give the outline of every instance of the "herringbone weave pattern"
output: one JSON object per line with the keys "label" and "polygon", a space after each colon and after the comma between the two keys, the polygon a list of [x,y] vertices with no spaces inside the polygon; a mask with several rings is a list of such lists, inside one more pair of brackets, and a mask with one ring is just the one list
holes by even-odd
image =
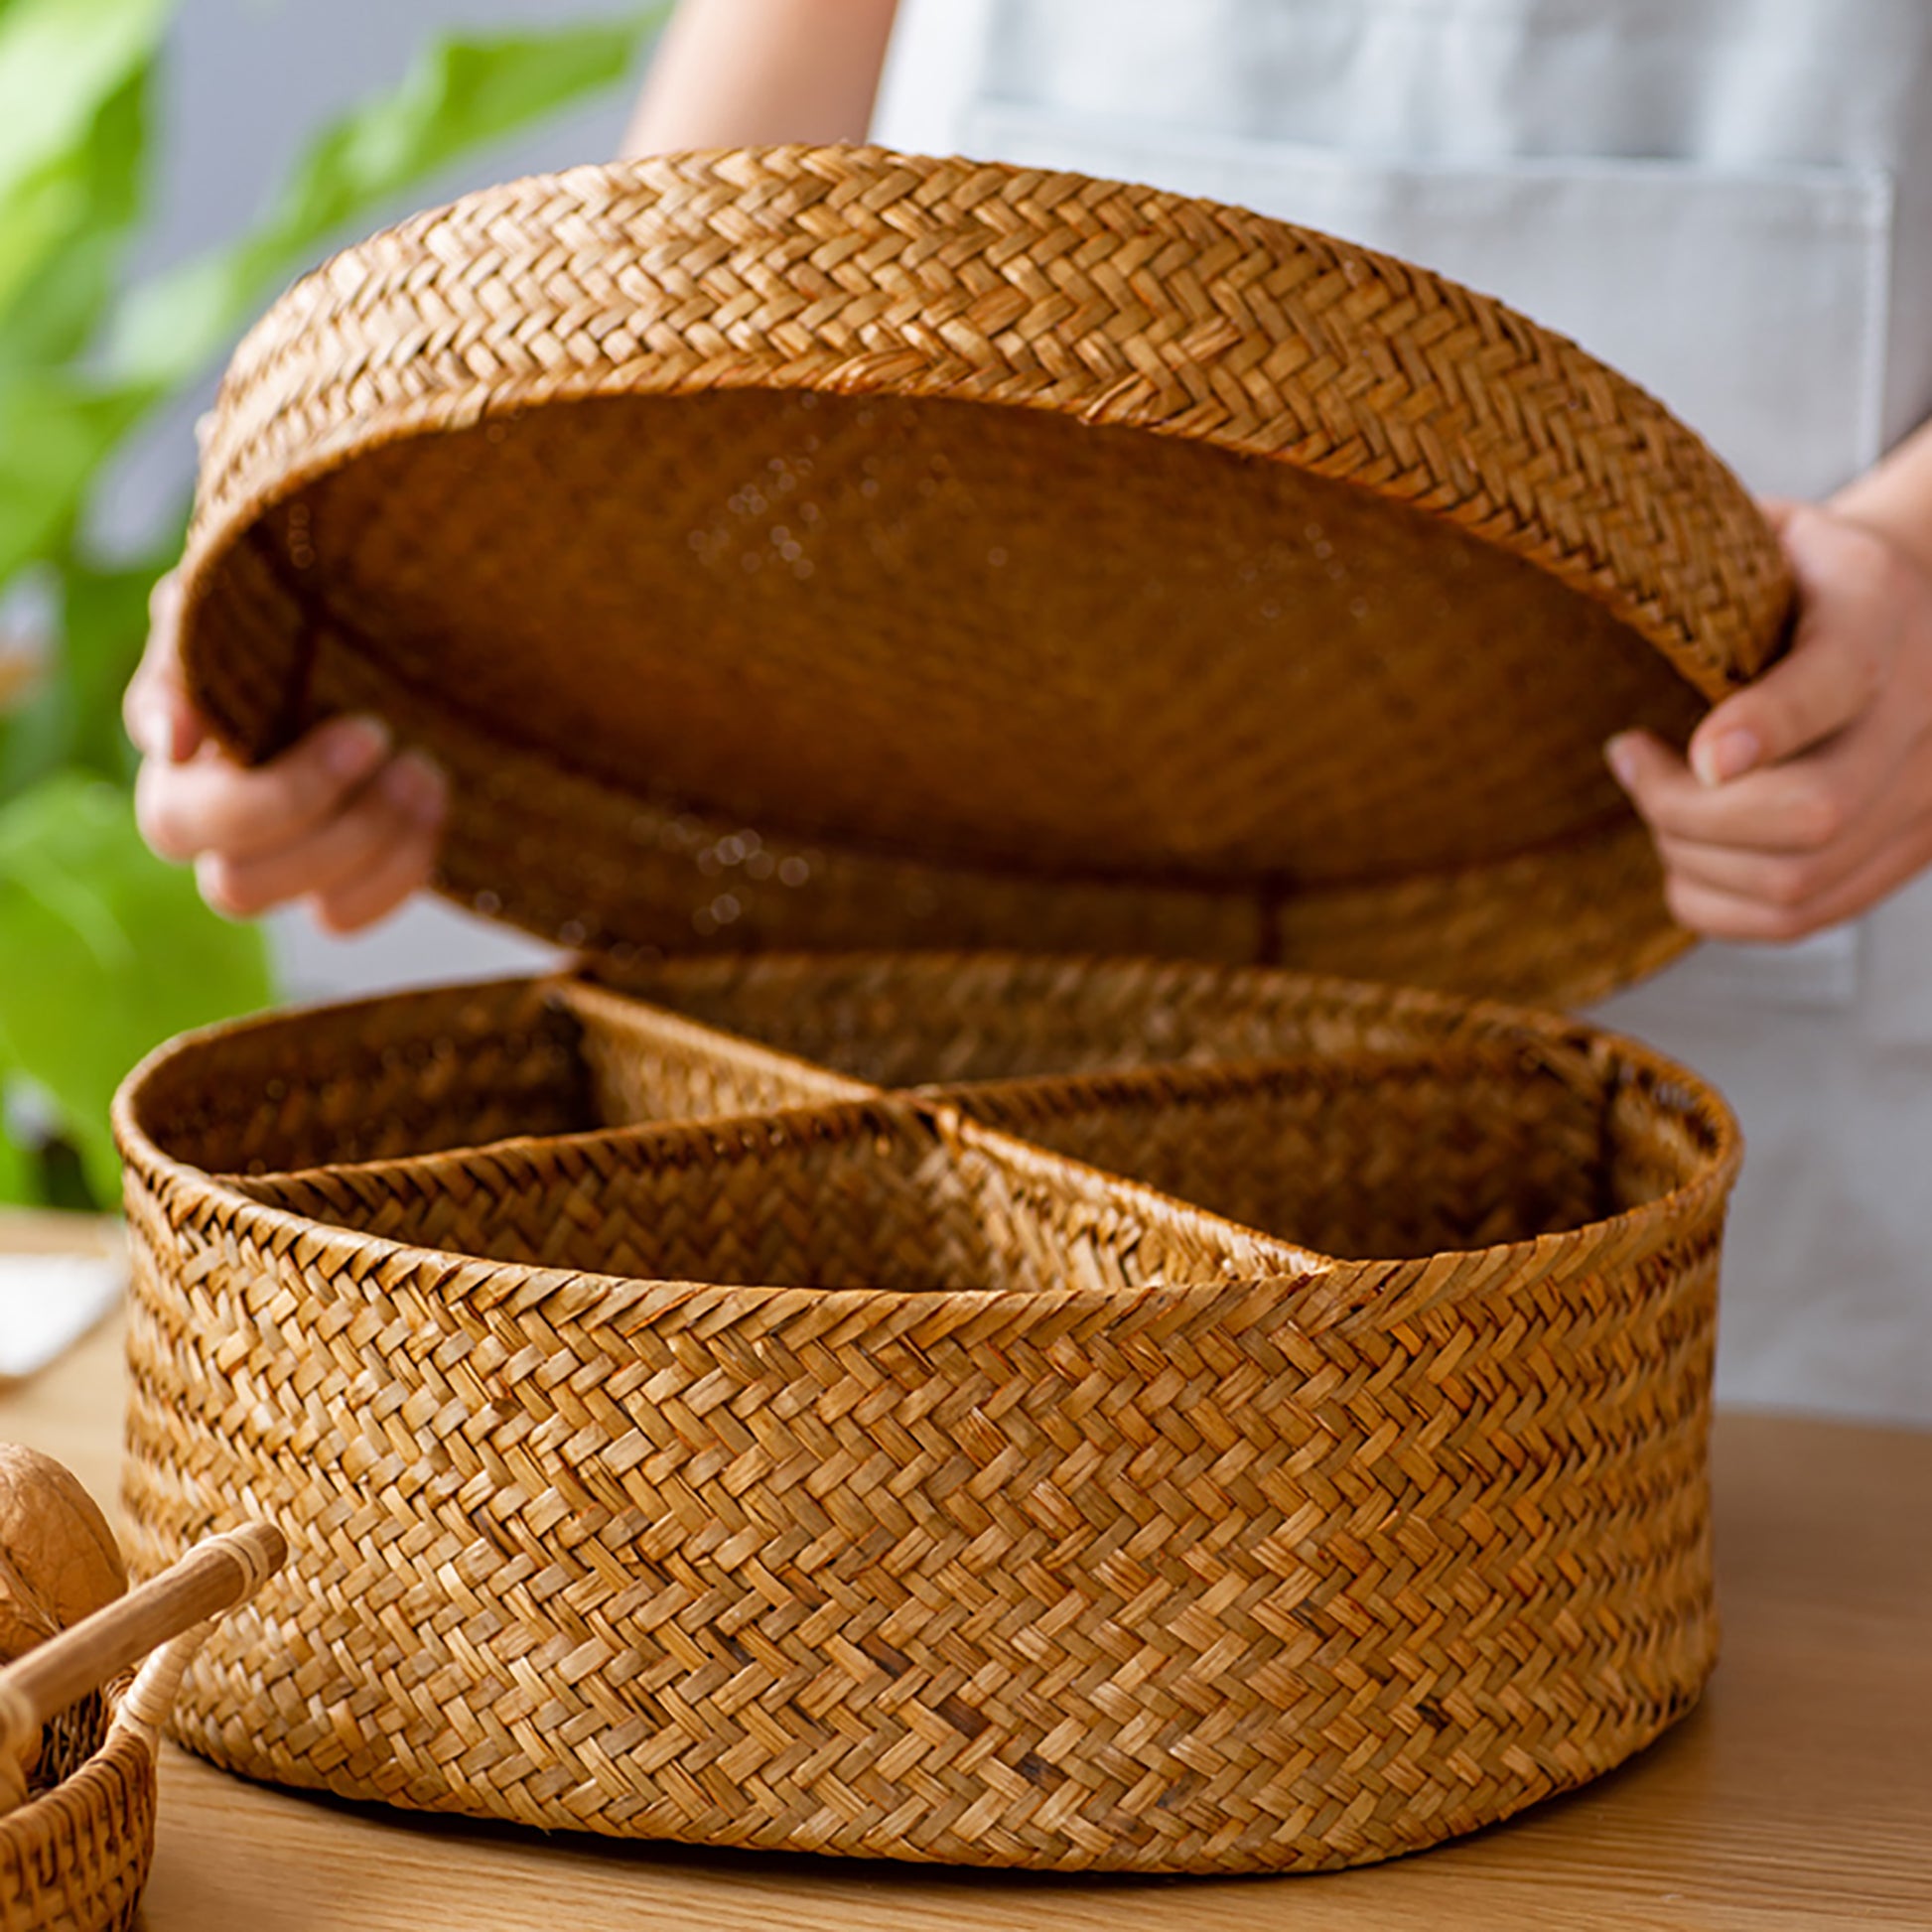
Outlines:
{"label": "herringbone weave pattern", "polygon": [[184,653],[195,693],[232,746],[263,756],[322,715],[370,708],[437,754],[457,780],[446,888],[484,908],[597,952],[909,944],[1267,960],[1476,993],[1571,1002],[1656,965],[1678,948],[1646,836],[1601,765],[1603,738],[1638,724],[1681,741],[1709,698],[1760,669],[1780,643],[1789,590],[1775,540],[1747,495],[1698,440],[1612,371],[1493,302],[1401,263],[1238,209],[1075,176],[858,150],[779,149],[583,169],[476,195],[355,247],[291,291],[242,345],[215,413],[185,576]]}
{"label": "herringbone weave pattern", "polygon": [[620,1835],[1061,1868],[1298,1870],[1385,1858],[1490,1822],[1617,1763],[1690,1707],[1714,1659],[1706,1447],[1719,1232],[1738,1150],[1728,1114],[1694,1078],[1641,1049],[1561,1020],[1251,969],[885,955],[633,967],[626,990],[568,982],[456,990],[227,1028],[162,1050],[120,1099],[136,1259],[127,1502],[136,1563],[152,1571],[242,1505],[289,1535],[289,1568],[215,1632],[185,1685],[177,1728],[191,1746],[252,1775],[392,1802]]}

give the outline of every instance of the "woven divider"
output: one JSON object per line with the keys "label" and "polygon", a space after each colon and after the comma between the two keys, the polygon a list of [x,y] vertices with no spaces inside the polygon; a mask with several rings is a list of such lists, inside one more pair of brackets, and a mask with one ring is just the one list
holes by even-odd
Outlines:
{"label": "woven divider", "polygon": [[602,1125],[724,1116],[864,1097],[868,1086],[801,1059],[695,1025],[675,1015],[609,994],[586,982],[566,981],[545,990],[548,1003],[575,1023],[577,1052],[590,1081],[593,1112]]}
{"label": "woven divider", "polygon": [[1039,1292],[1070,1285],[1113,1291],[1243,1274],[1302,1274],[1320,1264],[1311,1257],[1155,1199],[1110,1177],[1051,1162],[943,1113],[884,1101],[713,1125],[514,1143],[477,1152],[274,1176],[242,1185],[252,1198],[318,1221],[404,1244],[513,1263],[655,1281],[891,1290]]}
{"label": "woven divider", "polygon": [[[1074,1869],[1299,1870],[1384,1858],[1492,1821],[1617,1763],[1690,1706],[1714,1657],[1705,1448],[1719,1240],[1736,1138],[1721,1102],[1668,1062],[1565,1021],[1248,969],[882,957],[634,968],[663,1005],[567,983],[483,989],[252,1023],[164,1048],[121,1097],[135,1256],[128,1500],[137,1565],[157,1568],[238,1502],[288,1533],[290,1567],[216,1632],[186,1682],[177,1729],[189,1745],[249,1774],[396,1803],[629,1836]],[[458,1060],[475,1071],[439,1103],[397,1107],[393,1158],[366,1159],[386,1076]],[[328,1114],[289,1074],[321,1026],[326,1061],[365,1081]],[[222,1087],[231,1109],[217,1135],[192,1105]],[[713,1119],[643,1121],[663,1103],[711,1107]],[[500,1137],[526,1094],[535,1133]],[[178,1155],[219,1148],[227,1178]]]}

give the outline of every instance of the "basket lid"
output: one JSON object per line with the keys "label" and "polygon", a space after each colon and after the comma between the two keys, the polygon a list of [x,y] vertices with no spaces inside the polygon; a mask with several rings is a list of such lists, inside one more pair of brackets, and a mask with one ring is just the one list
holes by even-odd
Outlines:
{"label": "basket lid", "polygon": [[353,247],[290,291],[239,347],[210,427],[185,575],[184,652],[192,690],[228,746],[260,759],[330,713],[373,709],[447,764],[455,783],[444,890],[489,913],[590,950],[975,945],[1259,959],[1467,991],[1573,1001],[1634,976],[1678,950],[1647,837],[1602,765],[1602,740],[1635,724],[1681,742],[1711,699],[1759,670],[1780,644],[1789,591],[1775,540],[1738,482],[1654,400],[1494,301],[1395,260],[1232,207],[1079,176],[858,149],[784,148],[676,157],[529,180],[475,195]]}

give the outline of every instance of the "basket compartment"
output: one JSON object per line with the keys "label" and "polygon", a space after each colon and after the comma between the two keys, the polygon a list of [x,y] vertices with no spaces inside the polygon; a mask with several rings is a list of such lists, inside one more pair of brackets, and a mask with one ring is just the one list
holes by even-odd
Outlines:
{"label": "basket compartment", "polygon": [[987,1082],[1051,1074],[1089,1074],[1176,1064],[1207,1064],[1360,1052],[1441,1051],[1470,1037],[1588,1043],[1588,1031],[1562,1020],[1393,988],[1273,971],[1152,961],[901,953],[599,962],[599,981],[714,1029],[730,1032],[882,1088]]}
{"label": "basket compartment", "polygon": [[1690,1185],[1715,1157],[1722,1127],[1693,1093],[1616,1060],[1543,1039],[1473,1039],[1434,1052],[1354,1052],[1228,1068],[1158,1069],[1108,1076],[964,1085],[949,1094],[967,1112],[1003,1130],[1328,1255],[1388,1259],[1490,1247],[1581,1228]]}
{"label": "basket compartment", "polygon": [[697,1118],[839,1097],[856,1091],[850,1081],[595,988],[563,982],[514,981],[435,990],[264,1018],[174,1042],[144,1068],[133,1127],[199,1172],[255,1174],[481,1145],[512,1137],[569,1134],[651,1119]]}

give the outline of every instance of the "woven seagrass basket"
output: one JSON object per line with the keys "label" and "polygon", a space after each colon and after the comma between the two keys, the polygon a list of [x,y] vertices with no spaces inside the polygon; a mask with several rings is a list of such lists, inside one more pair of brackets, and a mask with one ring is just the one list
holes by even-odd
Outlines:
{"label": "woven seagrass basket", "polygon": [[[8,1754],[3,1768],[18,1779],[14,1750],[27,1738],[42,1737],[34,1776],[24,1801],[0,1816],[0,1932],[123,1932],[134,1923],[154,1848],[157,1741],[185,1667],[207,1635],[209,1621],[252,1593],[283,1559],[284,1545],[272,1527],[258,1524],[209,1538],[147,1586],[45,1643],[0,1673],[0,1727]],[[147,1661],[132,1675],[127,1668],[145,1655]]]}
{"label": "woven seagrass basket", "polygon": [[1600,739],[1635,722],[1674,736],[1778,648],[1788,590],[1770,532],[1716,459],[1639,391],[1494,303],[1383,258],[1239,211],[1103,182],[859,150],[773,150],[581,171],[477,196],[353,249],[294,291],[238,351],[211,434],[185,577],[185,663],[227,743],[259,759],[339,710],[379,710],[454,775],[445,890],[588,955],[558,979],[446,989],[247,1023],[175,1042],[135,1072],[118,1103],[136,1255],[128,1494],[140,1564],[166,1564],[233,1496],[288,1533],[291,1567],[201,1653],[176,1720],[191,1746],[249,1774],[396,1803],[638,1837],[1064,1868],[1293,1870],[1381,1859],[1488,1823],[1621,1761],[1691,1705],[1715,1656],[1705,1453],[1720,1226],[1739,1148],[1724,1104],[1688,1072],[1585,1025],[1467,996],[1579,1000],[1677,951],[1645,836],[1600,767]]}

